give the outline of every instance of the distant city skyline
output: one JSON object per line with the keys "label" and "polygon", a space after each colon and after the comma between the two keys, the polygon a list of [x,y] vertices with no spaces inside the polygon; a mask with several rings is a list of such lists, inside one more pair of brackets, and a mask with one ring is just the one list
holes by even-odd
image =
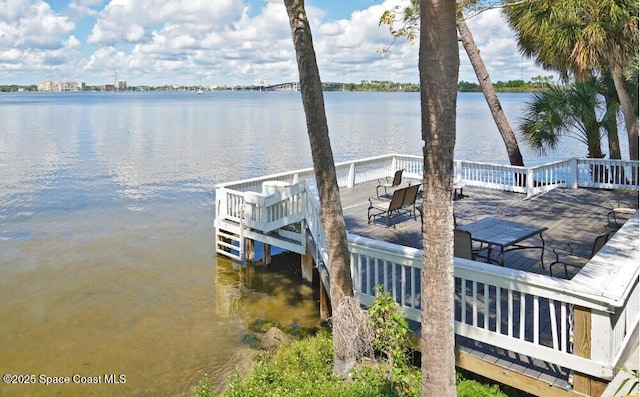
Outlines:
{"label": "distant city skyline", "polygon": [[[114,75],[134,86],[159,85],[246,86],[261,78],[271,82],[297,81],[297,66],[286,12],[281,0],[218,0],[210,2],[179,0],[160,4],[151,0],[13,0],[3,4],[3,25],[0,32],[0,85],[12,84],[29,85],[44,80],[83,80],[88,85],[100,85],[114,80]],[[382,55],[380,50],[390,45],[393,40],[386,26],[379,26],[379,19],[384,11],[399,5],[407,4],[407,0],[306,0],[322,80],[350,83],[383,78],[397,82],[416,83],[418,79],[417,58],[418,45],[413,45],[400,38]],[[499,10],[489,10],[467,21],[493,81],[528,80],[533,76],[550,74],[519,55],[513,33],[503,20]],[[477,81],[464,50],[460,48],[460,81]]]}

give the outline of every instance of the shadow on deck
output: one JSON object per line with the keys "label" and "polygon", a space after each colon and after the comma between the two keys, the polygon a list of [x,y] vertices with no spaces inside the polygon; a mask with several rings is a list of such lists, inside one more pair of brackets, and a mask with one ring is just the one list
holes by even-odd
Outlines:
{"label": "shadow on deck", "polygon": [[[454,210],[459,226],[490,216],[507,219],[549,228],[543,234],[545,242],[544,269],[540,264],[538,252],[518,251],[508,252],[505,256],[505,267],[540,274],[549,274],[548,265],[554,260],[553,247],[566,248],[568,242],[577,247],[576,254],[585,257],[589,257],[594,240],[597,236],[617,229],[617,225],[609,222],[607,215],[611,208],[609,204],[610,200],[616,200],[629,207],[638,209],[638,193],[614,190],[592,189],[569,189],[559,188],[529,200],[522,194],[476,188],[464,188],[465,198],[454,201]],[[419,215],[417,220],[407,215],[402,215],[396,218],[396,227],[387,227],[384,217],[369,224],[367,222],[368,197],[375,197],[375,181],[342,190],[341,195],[345,220],[348,232],[379,240],[420,249],[422,248],[422,238]],[[569,267],[570,279],[580,269]],[[554,276],[563,276],[563,269],[554,269]]]}
{"label": "shadow on deck", "polygon": [[[556,247],[566,247],[568,242],[577,247],[577,254],[586,257],[590,255],[593,242],[597,236],[618,229],[617,225],[610,223],[607,215],[611,209],[609,202],[615,200],[629,207],[638,208],[638,192],[595,189],[556,189],[531,199],[522,194],[473,188],[464,188],[465,197],[454,202],[454,209],[458,224],[463,225],[489,216],[512,220],[548,228],[543,234],[545,242],[544,267],[540,262],[540,251],[532,252],[525,250],[508,252],[505,256],[505,267],[538,274],[549,275],[549,265],[555,258],[552,250]],[[458,335],[456,339],[456,355],[458,365],[473,372],[493,374],[492,379],[520,388],[525,377],[534,380],[527,389],[541,395],[564,395],[571,390],[571,372],[566,368],[498,347],[478,342]],[[369,224],[367,219],[368,197],[375,197],[375,182],[358,185],[340,192],[346,224],[350,233],[419,249],[423,248],[420,220],[407,215],[396,217],[396,227],[387,227],[384,217]],[[548,345],[552,342],[542,340],[551,324],[541,324],[541,345]],[[495,319],[487,319],[490,328],[500,327],[504,329],[506,324],[496,324]],[[564,269],[554,268],[554,277],[564,277]],[[420,323],[410,322],[412,329],[419,335]],[[570,279],[581,269],[569,266]],[[541,298],[540,307],[549,309],[549,301]],[[456,299],[461,300],[461,286],[456,284]],[[489,290],[489,302],[495,302],[495,290]],[[526,340],[531,338],[532,330],[527,328],[524,332]],[[515,335],[520,331],[515,323],[512,330]],[[461,313],[456,312],[456,320],[461,321]],[[527,302],[527,308],[533,307]]]}

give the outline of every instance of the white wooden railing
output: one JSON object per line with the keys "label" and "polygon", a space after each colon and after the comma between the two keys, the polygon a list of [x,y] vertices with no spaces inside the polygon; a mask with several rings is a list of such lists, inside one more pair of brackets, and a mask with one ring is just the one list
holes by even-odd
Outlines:
{"label": "white wooden railing", "polygon": [[[597,378],[610,379],[617,363],[640,321],[639,254],[637,250],[640,226],[637,212],[580,273],[571,280],[563,280],[501,267],[455,258],[456,311],[455,324],[456,334],[556,364]],[[329,261],[325,248],[325,236],[319,216],[320,206],[311,168],[219,185],[216,190],[216,217],[244,222],[267,233],[289,222],[303,222],[310,249],[324,282],[328,285]],[[465,185],[523,193],[530,197],[556,187],[581,187],[638,189],[638,161],[570,159],[530,168],[460,161],[455,161],[455,181]],[[374,298],[374,285],[381,284],[395,298],[410,319],[419,321],[421,312],[420,276],[422,264],[422,251],[360,236],[348,234],[354,292],[363,304],[370,304]],[[419,156],[390,155],[336,164],[339,186],[347,187],[390,175],[397,169],[405,169],[407,178],[422,178],[423,161]],[[587,358],[574,354],[572,341],[576,310],[590,313],[590,331],[593,347]],[[291,183],[291,188],[277,195],[262,195],[264,184],[275,181]],[[608,283],[618,283],[604,286],[594,285],[594,274],[603,274]]]}
{"label": "white wooden railing", "polygon": [[[585,187],[595,188],[639,190],[640,170],[638,161],[599,159],[571,159],[554,162],[534,167],[524,167],[457,160],[454,163],[454,182],[467,186],[522,193],[533,196],[557,187],[568,187],[572,188]],[[392,175],[395,170],[404,169],[406,178],[421,179],[423,172],[423,159],[419,156],[393,154],[352,161],[337,163],[336,168],[339,187],[351,187],[357,184],[374,180]],[[315,177],[312,167],[293,171],[216,185],[216,188],[226,188],[243,192],[250,191],[261,192],[263,182],[272,181],[295,182]]]}
{"label": "white wooden railing", "polygon": [[[585,286],[579,283],[458,258],[453,259],[456,290],[455,306],[455,334],[559,365],[579,372],[606,379],[611,378],[615,366],[639,321],[638,254],[637,249],[633,256],[619,256],[605,259],[626,268],[627,285],[617,297],[607,296],[601,289]],[[374,300],[374,285],[379,284],[395,298],[410,319],[420,321],[421,312],[420,289],[420,273],[422,266],[422,251],[350,234],[349,241],[354,287],[357,297],[366,305]],[[597,348],[588,359],[573,354],[572,336],[574,311],[576,307],[590,310],[592,317],[592,339]],[[614,235],[608,246],[617,244],[634,233],[637,245],[638,215],[625,226],[620,236]],[[593,258],[597,263],[607,253],[604,248],[599,257]]]}

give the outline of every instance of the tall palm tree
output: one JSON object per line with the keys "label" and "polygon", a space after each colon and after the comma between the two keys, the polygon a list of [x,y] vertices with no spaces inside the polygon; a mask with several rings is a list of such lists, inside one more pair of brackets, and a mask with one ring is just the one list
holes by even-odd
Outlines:
{"label": "tall palm tree", "polygon": [[422,359],[422,396],[456,396],[455,374],[453,244],[453,204],[452,200],[453,160],[455,141],[457,86],[459,64],[456,28],[456,2],[449,0],[422,0],[420,4],[420,38],[419,59],[422,135],[425,145],[423,150],[424,164],[423,186],[424,190],[423,210],[425,223],[422,241],[423,245],[423,265],[421,274],[422,308],[421,333]]}
{"label": "tall palm tree", "polygon": [[546,68],[559,71],[566,76],[572,75],[579,79],[587,78],[593,71],[609,71],[613,79],[624,116],[629,142],[629,155],[632,160],[638,160],[638,118],[633,101],[624,81],[623,71],[638,54],[638,19],[639,5],[637,0],[522,0],[503,9],[508,22],[518,35],[521,52]]}
{"label": "tall palm tree", "polygon": [[[320,213],[321,221],[327,236],[326,243],[330,265],[330,299],[332,308],[336,309],[344,297],[353,297],[353,287],[350,270],[350,255],[348,250],[346,229],[340,197],[324,104],[322,86],[313,45],[311,32],[303,0],[284,0],[289,20],[298,66],[303,106],[305,114],[321,208]],[[337,338],[333,338],[334,348],[334,372],[341,375],[347,372],[354,359]],[[334,327],[341,325],[335,323],[340,319],[334,319]]]}
{"label": "tall palm tree", "polygon": [[[560,86],[553,86],[544,91],[534,94],[533,98],[526,106],[525,114],[520,125],[520,131],[526,143],[532,150],[541,155],[556,149],[562,137],[569,137],[584,143],[587,147],[587,158],[603,158],[604,154],[601,147],[601,142],[604,135],[603,127],[612,117],[615,121],[615,111],[607,111],[603,100],[599,93],[601,88],[596,79],[593,77],[588,80],[573,84],[568,88]],[[598,112],[603,114],[601,118],[597,117]]]}

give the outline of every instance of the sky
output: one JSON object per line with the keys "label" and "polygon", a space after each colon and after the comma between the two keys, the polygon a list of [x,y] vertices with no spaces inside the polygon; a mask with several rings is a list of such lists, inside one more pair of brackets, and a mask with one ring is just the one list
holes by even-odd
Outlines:
{"label": "sky", "polygon": [[[126,80],[128,85],[192,85],[215,86],[250,85],[263,78],[270,84],[298,81],[298,74],[293,45],[283,0],[0,0],[0,84],[35,84],[44,80],[82,80],[88,85],[112,84],[116,80]],[[386,80],[416,84],[419,79],[417,66],[418,46],[400,38],[385,52],[379,51],[393,43],[387,26],[379,26],[379,19],[384,11],[403,4],[407,0],[306,0],[305,4],[310,22],[321,79],[325,82],[359,83],[364,80]],[[523,79],[528,82],[532,77],[552,75],[520,56],[514,36],[498,10],[491,10],[467,20],[493,82]],[[460,81],[478,82],[464,50],[460,46]]]}

